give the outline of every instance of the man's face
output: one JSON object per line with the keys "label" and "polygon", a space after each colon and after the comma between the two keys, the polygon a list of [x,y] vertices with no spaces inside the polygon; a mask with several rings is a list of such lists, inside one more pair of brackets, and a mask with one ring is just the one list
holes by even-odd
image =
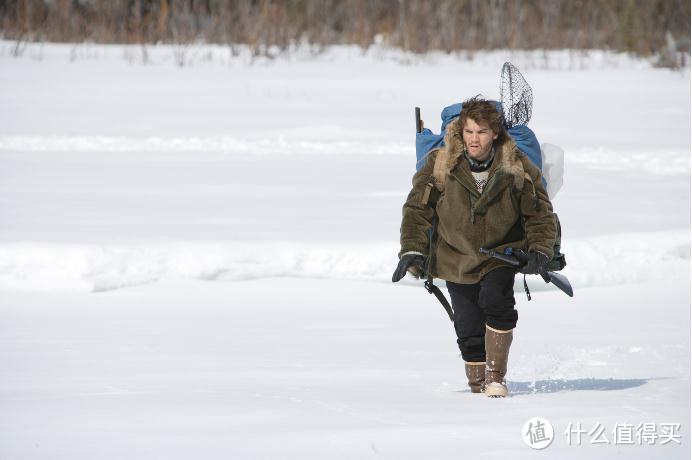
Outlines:
{"label": "man's face", "polygon": [[462,132],[463,136],[463,140],[466,146],[468,154],[474,159],[480,161],[485,161],[489,155],[494,140],[498,137],[497,133],[493,132],[487,122],[476,123],[473,119],[467,118],[464,124]]}

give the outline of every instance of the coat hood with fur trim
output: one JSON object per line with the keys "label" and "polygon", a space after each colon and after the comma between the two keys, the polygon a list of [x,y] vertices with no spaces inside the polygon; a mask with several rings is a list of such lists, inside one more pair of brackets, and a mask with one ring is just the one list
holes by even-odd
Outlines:
{"label": "coat hood with fur trim", "polygon": [[[435,184],[438,190],[442,190],[444,186],[444,182],[447,176],[455,167],[464,156],[466,149],[463,141],[461,119],[458,117],[448,124],[444,139],[444,145],[438,149],[437,156],[441,159],[435,162],[433,173]],[[512,174],[515,182],[514,185],[516,189],[522,189],[525,176],[525,172],[519,155],[524,155],[518,148],[512,139],[505,135],[505,140],[502,144],[493,146],[499,150],[497,158],[493,161],[495,168],[491,167],[491,171],[498,169],[504,173]]]}

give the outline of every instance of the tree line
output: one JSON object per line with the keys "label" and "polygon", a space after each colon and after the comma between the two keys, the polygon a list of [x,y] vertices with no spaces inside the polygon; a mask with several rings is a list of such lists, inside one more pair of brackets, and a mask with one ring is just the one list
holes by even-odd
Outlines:
{"label": "tree line", "polygon": [[367,47],[376,42],[414,52],[507,49],[601,49],[628,52],[643,56],[681,52],[690,53],[690,0],[179,0],[0,0],[0,23],[3,37],[10,40],[112,43],[187,43],[249,44],[258,55],[271,46],[285,49],[297,43],[316,45],[351,44]]}

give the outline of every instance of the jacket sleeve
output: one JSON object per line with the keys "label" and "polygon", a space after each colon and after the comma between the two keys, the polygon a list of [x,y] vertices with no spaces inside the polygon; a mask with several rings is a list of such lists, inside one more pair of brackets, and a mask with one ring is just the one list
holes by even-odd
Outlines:
{"label": "jacket sleeve", "polygon": [[401,249],[399,253],[399,257],[408,252],[416,252],[427,256],[429,249],[429,232],[431,228],[434,214],[434,210],[423,201],[426,194],[427,185],[433,183],[433,171],[437,150],[434,150],[429,153],[425,165],[413,177],[412,182],[413,186],[403,207],[402,214],[402,221],[400,231],[400,237]]}
{"label": "jacket sleeve", "polygon": [[524,219],[524,225],[529,251],[537,251],[543,253],[552,259],[557,235],[557,230],[552,205],[542,181],[542,175],[538,168],[526,161],[524,167],[531,180],[525,180],[521,196],[520,208]]}

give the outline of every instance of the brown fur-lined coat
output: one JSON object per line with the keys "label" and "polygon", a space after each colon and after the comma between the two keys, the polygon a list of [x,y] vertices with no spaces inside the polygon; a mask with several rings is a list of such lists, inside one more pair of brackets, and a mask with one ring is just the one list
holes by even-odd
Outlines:
{"label": "brown fur-lined coat", "polygon": [[[428,255],[429,249],[428,233],[435,213],[438,217],[437,237],[432,272],[435,277],[458,283],[477,283],[487,272],[507,264],[479,253],[481,247],[502,252],[508,247],[540,251],[552,259],[556,230],[551,203],[542,182],[540,170],[519,149],[510,137],[501,145],[496,145],[496,155],[490,168],[488,181],[482,193],[478,192],[467,161],[463,156],[463,144],[460,119],[458,118],[448,125],[445,137],[445,146],[430,152],[425,166],[413,176],[413,187],[403,207],[403,217],[401,227],[401,254],[413,251]],[[427,186],[432,182],[442,193],[434,209],[423,202]],[[441,156],[441,161],[436,162],[437,156]]]}

